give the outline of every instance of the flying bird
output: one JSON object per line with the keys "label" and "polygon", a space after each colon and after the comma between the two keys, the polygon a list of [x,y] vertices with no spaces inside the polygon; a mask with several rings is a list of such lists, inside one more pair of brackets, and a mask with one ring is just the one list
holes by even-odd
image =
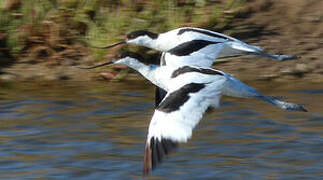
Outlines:
{"label": "flying bird", "polygon": [[266,102],[283,109],[291,111],[307,111],[301,105],[282,101],[274,97],[264,96],[260,92],[238,80],[228,74],[221,71],[209,68],[194,66],[185,66],[179,67],[165,66],[161,66],[149,64],[144,64],[143,58],[138,54],[130,52],[126,52],[116,56],[116,60],[89,67],[80,67],[83,69],[91,69],[112,64],[121,64],[126,65],[134,69],[155,85],[167,91],[166,96],[156,108],[152,117],[148,130],[144,156],[143,175],[147,175],[152,169],[156,168],[158,164],[162,162],[164,156],[173,151],[178,145],[178,143],[185,143],[192,135],[192,130],[202,118],[204,113],[210,107],[215,108],[219,106],[221,96],[224,95],[243,98],[255,98]]}
{"label": "flying bird", "polygon": [[[187,65],[191,66],[210,67],[217,58],[224,58],[245,55],[256,55],[270,58],[282,61],[282,60],[297,59],[297,56],[287,55],[274,55],[264,52],[260,47],[248,44],[232,37],[216,32],[199,28],[184,27],[176,29],[170,31],[158,34],[144,30],[134,31],[128,34],[126,40],[101,48],[109,48],[123,44],[127,44],[143,46],[163,52],[161,57],[160,64],[162,66],[166,65],[168,66],[179,67]],[[156,87],[155,96],[155,107],[159,104],[166,94],[166,93],[163,89]]]}
{"label": "flying bird", "polygon": [[248,55],[256,55],[270,58],[275,59],[280,61],[282,60],[295,59],[299,57],[291,55],[277,55],[269,54],[263,51],[260,47],[248,44],[244,42],[224,34],[200,28],[186,27],[176,29],[159,34],[143,30],[134,31],[126,35],[126,40],[104,47],[97,47],[100,48],[110,48],[119,45],[123,44],[127,44],[143,46],[163,52],[169,52],[169,55],[181,56],[181,57],[202,55],[206,58],[200,58],[200,61],[203,61],[207,59],[212,62],[218,58],[223,58],[235,56]]}

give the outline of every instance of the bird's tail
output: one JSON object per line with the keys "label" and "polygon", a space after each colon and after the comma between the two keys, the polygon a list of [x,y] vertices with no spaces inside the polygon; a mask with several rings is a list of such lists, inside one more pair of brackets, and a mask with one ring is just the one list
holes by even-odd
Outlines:
{"label": "bird's tail", "polygon": [[233,42],[229,42],[231,43],[230,45],[232,48],[240,51],[244,53],[242,54],[250,54],[257,55],[269,58],[275,59],[279,61],[295,59],[298,59],[299,57],[300,56],[290,55],[281,55],[269,54],[263,51],[260,47],[247,44],[242,42],[241,43]]}
{"label": "bird's tail", "polygon": [[255,54],[265,57],[266,57],[278,60],[279,61],[288,60],[301,58],[299,56],[291,55],[278,55],[265,53],[264,51],[258,51],[260,52],[256,52]]}
{"label": "bird's tail", "polygon": [[307,111],[302,105],[293,103],[285,102],[280,100],[276,97],[268,96],[257,96],[257,98],[264,101],[272,104],[286,110],[291,111],[300,111],[307,112]]}

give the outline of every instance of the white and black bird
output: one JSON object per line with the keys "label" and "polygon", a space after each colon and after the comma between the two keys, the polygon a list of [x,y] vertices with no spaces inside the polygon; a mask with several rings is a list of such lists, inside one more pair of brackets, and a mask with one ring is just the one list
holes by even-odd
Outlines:
{"label": "white and black bird", "polygon": [[[160,65],[164,66],[165,65],[175,67],[179,67],[187,65],[191,66],[210,67],[216,58],[222,58],[245,55],[257,55],[274,59],[281,61],[282,60],[294,59],[298,58],[297,56],[285,55],[274,55],[266,53],[259,47],[251,45],[227,35],[205,29],[188,27],[185,27],[158,34],[144,30],[134,31],[128,34],[126,40],[103,48],[110,48],[122,44],[127,44],[143,46],[163,52],[160,61]],[[166,94],[164,90],[157,87],[155,94],[155,106],[159,104]]]}
{"label": "white and black bird", "polygon": [[[169,52],[168,56],[173,56],[180,57],[182,61],[196,61],[195,56],[202,56],[196,64],[202,67],[209,67],[215,59],[235,56],[248,55],[257,55],[274,59],[281,61],[282,60],[295,59],[299,57],[291,55],[276,55],[265,53],[260,47],[248,44],[244,42],[224,34],[200,28],[183,27],[158,34],[144,30],[135,31],[128,34],[126,40],[102,48],[110,48],[122,44],[127,44],[143,46],[163,52]],[[180,62],[173,61],[176,59],[172,59],[173,63],[177,64]]]}
{"label": "white and black bird", "polygon": [[145,150],[143,174],[146,175],[162,161],[164,156],[176,148],[178,143],[185,142],[192,136],[192,130],[202,118],[208,107],[218,107],[222,95],[245,98],[255,98],[269,103],[286,110],[295,111],[307,111],[300,105],[281,101],[273,97],[263,95],[253,88],[245,84],[226,73],[215,69],[192,66],[185,66],[179,67],[150,65],[144,64],[141,56],[132,52],[127,52],[120,55],[116,56],[116,60],[90,67],[83,67],[83,69],[90,69],[111,64],[123,64],[133,68],[154,84],[167,91],[167,95],[156,108],[149,126]]}

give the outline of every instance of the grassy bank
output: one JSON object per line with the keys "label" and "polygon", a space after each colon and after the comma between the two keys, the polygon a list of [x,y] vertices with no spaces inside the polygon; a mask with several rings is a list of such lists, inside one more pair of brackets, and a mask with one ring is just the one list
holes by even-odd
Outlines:
{"label": "grassy bank", "polygon": [[[192,26],[203,27],[215,30],[222,31],[226,30],[231,21],[240,13],[237,10],[245,4],[246,0],[180,0],[171,0],[167,1],[161,0],[150,1],[142,0],[123,0],[119,1],[109,0],[95,0],[91,1],[77,0],[44,0],[40,1],[36,0],[4,0],[0,2],[0,46],[3,57],[9,53],[13,55],[17,58],[23,58],[33,62],[44,61],[58,61],[66,58],[78,58],[87,55],[76,50],[81,46],[80,40],[93,45],[99,46],[103,46],[119,40],[123,38],[125,34],[131,31],[141,29],[148,29],[155,32],[161,32],[182,26]],[[92,50],[93,58],[98,59],[103,57],[107,52],[103,50]]]}

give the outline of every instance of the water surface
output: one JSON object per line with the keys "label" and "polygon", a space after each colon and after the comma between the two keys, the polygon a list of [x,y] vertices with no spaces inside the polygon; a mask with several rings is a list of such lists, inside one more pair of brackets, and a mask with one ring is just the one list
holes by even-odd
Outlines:
{"label": "water surface", "polygon": [[[28,179],[33,178],[50,179],[141,179],[143,153],[147,127],[153,112],[154,87],[144,81],[127,81],[123,82],[82,83],[0,84],[0,179]],[[193,133],[193,137],[187,144],[181,144],[177,151],[168,157],[151,175],[148,179],[283,179],[323,179],[323,107],[323,89],[321,85],[287,84],[264,84],[253,84],[267,95],[276,95],[288,97],[289,101],[303,104],[310,112],[287,112],[266,103],[250,99],[223,98],[222,107],[207,113]]]}

